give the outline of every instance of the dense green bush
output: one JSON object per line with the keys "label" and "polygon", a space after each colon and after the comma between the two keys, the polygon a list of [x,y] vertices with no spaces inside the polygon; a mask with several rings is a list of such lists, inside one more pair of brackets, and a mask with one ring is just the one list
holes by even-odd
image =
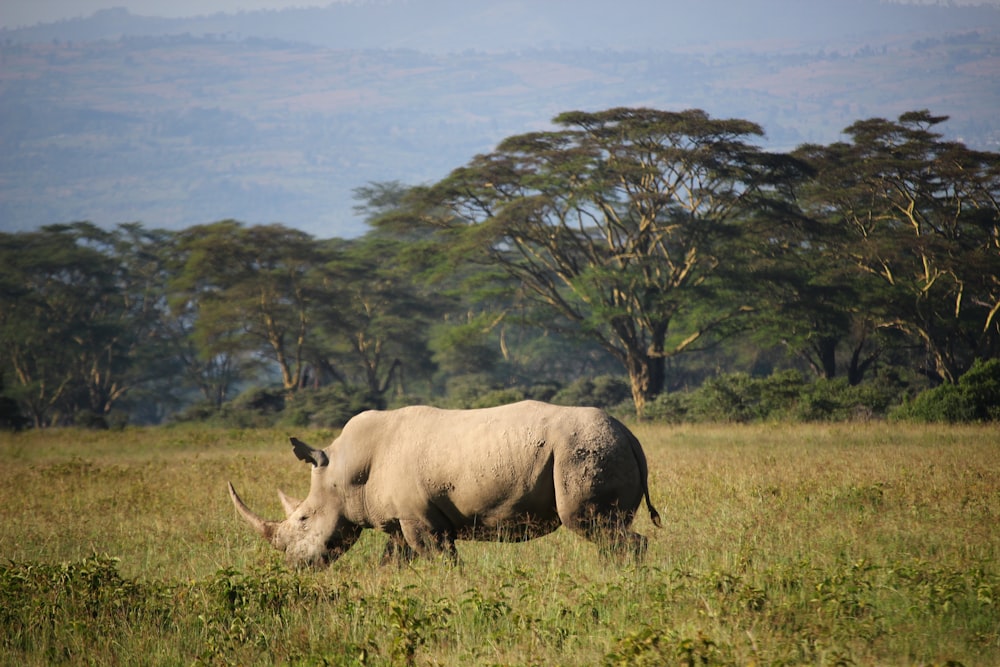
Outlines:
{"label": "dense green bush", "polygon": [[[764,421],[812,422],[817,421],[855,421],[891,416],[898,419],[951,423],[1000,420],[1000,360],[978,361],[956,384],[944,385],[921,393],[913,400],[900,405],[906,384],[887,376],[854,386],[842,378],[813,380],[794,370],[782,371],[766,377],[754,377],[745,373],[722,374],[708,379],[700,387],[688,391],[664,393],[646,405],[644,418],[671,423],[748,423]],[[266,427],[282,424],[304,427],[338,428],[363,410],[388,408],[384,397],[361,388],[338,385],[300,391],[288,398],[282,389],[251,388],[217,410],[204,404],[192,407],[176,421],[198,421],[240,428]],[[539,384],[528,387],[491,387],[488,382],[470,382],[438,405],[454,408],[484,408],[530,399],[549,401],[556,404],[599,407],[624,416],[632,412],[630,387],[626,380],[620,376],[605,375],[580,379],[563,388],[553,384]],[[393,407],[425,401],[394,398]]]}
{"label": "dense green bush", "polygon": [[645,416],[650,419],[674,423],[691,422],[715,422],[744,423],[773,420],[806,422],[811,421],[848,421],[883,416],[898,399],[898,387],[884,380],[852,386],[844,379],[808,381],[800,372],[792,370],[757,379],[744,373],[720,375],[709,379],[700,387],[690,391],[663,394],[647,405]]}
{"label": "dense green bush", "polygon": [[29,426],[31,421],[24,416],[21,412],[17,401],[5,396],[0,395],[0,430],[9,430],[18,431]]}
{"label": "dense green bush", "polygon": [[592,378],[581,378],[555,393],[552,397],[551,402],[562,405],[571,405],[597,407],[609,409],[631,399],[631,390],[627,381],[619,376],[603,375]]}
{"label": "dense green bush", "polygon": [[485,408],[498,406],[517,402],[528,398],[524,391],[517,388],[505,388],[490,391],[478,396],[469,403],[468,407],[473,408]]}
{"label": "dense green bush", "polygon": [[56,564],[10,562],[0,567],[0,646],[4,655],[40,651],[50,663],[83,663],[87,661],[87,652],[108,642],[110,628],[141,625],[151,630],[162,631],[173,621],[172,594],[168,586],[155,583],[141,583],[125,579],[119,574],[117,558],[95,555],[79,562]]}
{"label": "dense green bush", "polygon": [[282,388],[250,388],[219,408],[207,403],[195,404],[182,413],[174,417],[173,422],[197,422],[214,425],[239,428],[267,428],[282,424],[301,427],[336,428],[343,426],[352,416],[369,409],[382,409],[386,407],[384,398],[361,388],[333,385],[317,389],[304,389],[288,397]]}
{"label": "dense green bush", "polygon": [[362,388],[339,385],[332,385],[323,388],[302,390],[298,392],[289,400],[281,423],[297,426],[332,428],[342,427],[353,416],[368,409],[383,409],[387,406],[382,396]]}
{"label": "dense green bush", "polygon": [[969,371],[962,375],[956,384],[946,384],[924,391],[911,401],[904,403],[892,412],[892,417],[904,420],[953,423],[995,421],[1000,420],[1000,358],[987,361],[977,360]]}

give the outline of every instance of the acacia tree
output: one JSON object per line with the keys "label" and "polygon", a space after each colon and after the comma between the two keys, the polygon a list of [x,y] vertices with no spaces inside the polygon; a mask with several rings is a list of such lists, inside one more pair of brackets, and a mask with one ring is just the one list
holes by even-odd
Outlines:
{"label": "acacia tree", "polygon": [[[666,359],[695,348],[751,307],[748,302],[716,300],[719,285],[712,282],[722,266],[732,267],[743,259],[732,255],[751,212],[767,206],[778,217],[776,189],[797,173],[791,160],[765,153],[749,142],[764,133],[758,125],[744,120],[714,120],[698,109],[678,113],[646,109],[619,108],[596,113],[568,112],[553,119],[560,130],[513,136],[421,193],[427,220],[454,233],[459,252],[472,252],[514,276],[527,293],[602,345],[628,372],[637,413],[664,388]],[[670,326],[686,311],[690,328],[675,335]]]}
{"label": "acacia tree", "polygon": [[0,334],[2,338],[6,392],[17,398],[36,426],[66,422],[89,415],[93,423],[100,423],[126,394],[155,375],[157,324],[163,301],[162,278],[151,253],[161,234],[143,230],[139,225],[123,225],[111,232],[83,222],[48,226],[39,231],[2,237],[2,286],[0,298]]}
{"label": "acacia tree", "polygon": [[1000,155],[970,150],[960,143],[944,141],[931,129],[948,119],[925,111],[903,113],[896,122],[877,118],[857,122],[844,131],[853,139],[826,147],[804,146],[797,153],[816,167],[818,173],[810,189],[810,213],[826,227],[812,240],[821,248],[850,263],[872,284],[866,299],[872,319],[882,328],[896,329],[918,340],[925,353],[928,366],[922,370],[936,380],[953,382],[978,358],[987,358],[1000,352],[998,317],[1000,295]]}
{"label": "acacia tree", "polygon": [[259,364],[253,356],[245,353],[245,343],[241,340],[242,326],[232,321],[230,328],[197,326],[203,293],[213,289],[207,276],[197,277],[185,270],[192,251],[184,237],[184,233],[169,236],[158,248],[158,253],[168,272],[166,292],[168,306],[163,315],[163,353],[176,361],[180,378],[185,389],[193,388],[199,392],[206,403],[217,409],[228,399],[231,389],[239,380],[251,377]]}
{"label": "acacia tree", "polygon": [[397,182],[369,183],[354,190],[355,210],[372,228],[361,238],[350,240],[332,239],[324,243],[327,262],[324,275],[325,299],[315,318],[316,333],[310,355],[319,373],[328,375],[349,387],[362,387],[367,395],[380,403],[391,389],[406,394],[406,382],[431,376],[433,371],[427,341],[430,324],[442,311],[445,298],[429,287],[421,276],[435,260],[436,246],[425,231],[383,222],[398,213],[409,189]]}
{"label": "acacia tree", "polygon": [[321,248],[310,235],[278,225],[248,227],[230,220],[189,228],[181,235],[180,247],[185,263],[172,284],[174,307],[195,313],[194,332],[204,359],[220,359],[219,355],[262,354],[275,363],[285,391],[295,391],[301,387],[305,378],[307,345],[316,303],[316,290],[322,279],[317,274],[326,263]]}
{"label": "acacia tree", "polygon": [[779,344],[808,364],[817,377],[830,379],[843,375],[851,385],[857,385],[873,370],[884,349],[884,332],[873,318],[872,307],[878,301],[881,286],[871,277],[861,273],[828,250],[830,243],[836,243],[839,239],[820,240],[827,229],[803,219],[800,224],[783,226],[781,238],[775,238],[775,229],[771,229],[771,240],[756,259],[754,279],[762,288],[759,309],[755,316],[753,339],[764,347]]}
{"label": "acacia tree", "polygon": [[[4,268],[0,272],[0,341],[6,392],[14,399],[36,427],[48,426],[57,419],[60,406],[65,410],[70,395],[76,388],[74,353],[71,343],[73,333],[80,326],[76,313],[86,302],[85,294],[92,277],[95,263],[105,269],[104,258],[94,251],[79,248],[71,237],[50,230],[0,236],[0,262]],[[96,276],[104,276],[106,272],[98,269]]]}
{"label": "acacia tree", "polygon": [[429,356],[426,333],[436,310],[435,299],[422,291],[414,276],[400,261],[406,245],[374,231],[357,240],[332,240],[327,243],[331,260],[327,266],[328,296],[323,308],[317,311],[314,355],[317,365],[345,385],[364,388],[367,395],[380,400],[393,388],[400,393],[406,393],[405,379],[429,374]]}

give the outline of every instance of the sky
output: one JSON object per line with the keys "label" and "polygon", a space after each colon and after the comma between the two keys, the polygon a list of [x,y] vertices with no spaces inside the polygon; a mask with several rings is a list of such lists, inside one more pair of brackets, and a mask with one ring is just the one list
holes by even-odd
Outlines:
{"label": "sky", "polygon": [[[310,7],[325,6],[340,0],[119,0],[0,0],[0,28],[15,28],[66,19],[90,16],[97,11],[114,7],[123,7],[137,15],[165,17],[180,17],[210,14],[221,12],[233,13],[243,10],[280,9],[295,7]],[[1000,0],[952,0],[957,4],[1000,4]],[[932,0],[908,0],[912,2],[928,2]]]}
{"label": "sky", "polygon": [[221,12],[233,13],[243,10],[279,9],[295,7],[313,7],[330,5],[332,0],[111,0],[0,0],[0,27],[13,28],[74,18],[90,16],[97,11],[114,7],[125,7],[131,14],[164,17],[181,17],[211,14]]}

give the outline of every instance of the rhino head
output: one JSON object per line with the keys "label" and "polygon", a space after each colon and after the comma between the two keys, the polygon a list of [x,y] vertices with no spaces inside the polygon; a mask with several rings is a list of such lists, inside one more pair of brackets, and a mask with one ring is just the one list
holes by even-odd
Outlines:
{"label": "rhino head", "polygon": [[327,454],[292,437],[293,451],[298,458],[313,465],[309,497],[302,501],[286,496],[279,488],[278,495],[286,515],[283,521],[270,521],[263,519],[247,507],[235,490],[232,484],[228,485],[230,496],[238,512],[256,532],[285,554],[286,562],[295,566],[325,567],[349,549],[360,536],[361,527],[346,520],[343,514],[343,495],[335,483]]}

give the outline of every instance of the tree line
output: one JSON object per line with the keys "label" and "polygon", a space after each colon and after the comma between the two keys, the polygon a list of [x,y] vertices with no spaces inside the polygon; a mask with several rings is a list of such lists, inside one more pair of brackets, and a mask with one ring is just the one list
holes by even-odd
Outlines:
{"label": "tree line", "polygon": [[598,378],[625,378],[602,386],[641,415],[660,397],[700,386],[706,379],[731,370],[759,376],[790,369],[853,386],[891,381],[911,394],[928,387],[954,385],[975,363],[1000,358],[1000,155],[945,140],[936,130],[947,118],[922,111],[858,121],[845,130],[845,141],[776,153],[760,148],[761,126],[741,119],[714,119],[704,112],[619,108],[596,112],[567,112],[555,118],[552,130],[512,136],[432,185],[373,183],[355,190],[368,231],[356,239],[319,239],[279,224],[250,226],[230,220],[169,232],[126,223],[110,230],[80,222],[0,235],[0,366],[4,419],[40,427],[124,420],[153,423],[175,415],[212,416],[239,397],[305,409],[303,420],[334,412],[415,402],[474,405],[499,394],[550,397]]}

